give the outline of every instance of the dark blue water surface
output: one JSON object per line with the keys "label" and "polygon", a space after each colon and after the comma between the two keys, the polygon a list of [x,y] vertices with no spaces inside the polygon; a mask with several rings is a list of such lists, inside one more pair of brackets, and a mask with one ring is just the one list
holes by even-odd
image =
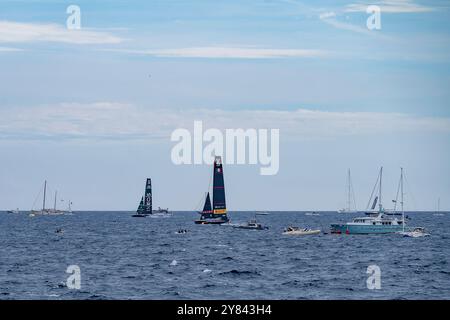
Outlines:
{"label": "dark blue water surface", "polygon": [[[349,220],[356,215],[340,215],[336,213],[323,213],[319,216],[307,216],[301,212],[273,212],[267,216],[262,216],[258,219],[271,228],[265,231],[251,231],[216,225],[194,225],[193,221],[198,215],[192,212],[176,212],[172,218],[161,219],[145,218],[133,218],[127,212],[82,212],[69,216],[43,216],[31,218],[26,214],[10,214],[0,211],[0,299],[450,299],[450,215],[436,216],[431,213],[409,213],[411,226],[424,226],[432,233],[430,238],[404,238],[398,235],[326,235],[297,237],[281,235],[282,229],[290,224],[328,230],[330,223]],[[374,264],[381,268],[381,290],[368,290],[366,283],[368,266]],[[68,265],[78,265],[81,270],[81,290],[69,289],[66,285]],[[233,212],[229,214],[234,222],[249,220],[253,213]],[[187,234],[174,234],[181,228],[190,230]],[[55,233],[58,228],[65,229],[63,234]]]}

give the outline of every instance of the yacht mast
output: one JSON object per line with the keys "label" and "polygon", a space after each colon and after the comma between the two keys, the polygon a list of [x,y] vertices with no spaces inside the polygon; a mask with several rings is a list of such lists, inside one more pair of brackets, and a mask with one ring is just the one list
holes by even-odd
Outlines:
{"label": "yacht mast", "polygon": [[57,191],[55,191],[54,206],[54,211],[56,211],[57,196]]}
{"label": "yacht mast", "polygon": [[43,203],[43,210],[42,208],[43,212],[45,209],[46,193],[47,182],[45,179],[44,188]]}
{"label": "yacht mast", "polygon": [[351,176],[350,169],[348,169],[348,212],[352,211],[351,210]]}
{"label": "yacht mast", "polygon": [[403,177],[403,168],[401,168],[401,187],[401,201],[402,219],[402,224],[403,232],[405,232],[405,221],[404,204],[404,194]]}
{"label": "yacht mast", "polygon": [[382,203],[382,181],[383,171],[383,167],[381,167],[380,171],[380,175],[379,192],[379,213],[382,213],[383,208]]}
{"label": "yacht mast", "polygon": [[439,214],[440,212],[440,198],[438,198],[438,207],[437,210]]}

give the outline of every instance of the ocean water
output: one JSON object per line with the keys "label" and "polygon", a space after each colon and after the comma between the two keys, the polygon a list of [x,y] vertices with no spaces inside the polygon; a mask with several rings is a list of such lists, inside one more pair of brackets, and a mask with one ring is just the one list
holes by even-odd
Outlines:
{"label": "ocean water", "polygon": [[[82,212],[69,216],[44,216],[31,218],[24,214],[10,214],[0,211],[0,299],[450,299],[450,215],[436,216],[431,213],[409,213],[411,226],[424,226],[433,234],[427,238],[404,238],[398,235],[339,235],[323,234],[316,236],[295,237],[281,235],[282,229],[291,224],[328,230],[331,223],[349,220],[356,215],[340,215],[336,213],[323,213],[319,216],[307,216],[302,212],[272,212],[267,216],[260,216],[259,220],[271,229],[263,231],[245,230],[216,225],[196,225],[192,222],[198,215],[193,212],[175,212],[173,218],[132,218],[128,212]],[[378,265],[381,270],[381,290],[368,290],[366,282],[368,276],[366,272],[369,265]],[[81,272],[81,289],[69,289],[65,283],[70,274],[65,272],[69,265],[79,265]],[[248,212],[230,212],[232,222],[245,221],[253,216]],[[175,234],[180,228],[189,230],[186,234]],[[64,234],[55,233],[58,228],[63,228]]]}

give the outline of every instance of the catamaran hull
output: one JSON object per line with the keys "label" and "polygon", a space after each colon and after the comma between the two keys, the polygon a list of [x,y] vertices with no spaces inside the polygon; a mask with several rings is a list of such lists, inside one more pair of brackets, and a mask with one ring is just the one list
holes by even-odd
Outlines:
{"label": "catamaran hull", "polygon": [[228,220],[220,219],[203,219],[199,220],[195,220],[195,224],[203,224],[201,225],[208,224],[223,224],[228,222]]}
{"label": "catamaran hull", "polygon": [[360,225],[338,224],[331,224],[331,233],[338,234],[385,234],[398,232],[402,230],[402,225],[386,225],[382,226],[378,225]]}

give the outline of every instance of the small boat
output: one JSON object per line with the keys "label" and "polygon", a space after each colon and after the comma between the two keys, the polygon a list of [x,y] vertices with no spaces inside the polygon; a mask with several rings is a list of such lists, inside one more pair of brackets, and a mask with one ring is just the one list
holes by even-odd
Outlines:
{"label": "small boat", "polygon": [[19,208],[16,209],[14,210],[15,209],[7,211],[8,213],[12,213],[16,214],[20,213]]}
{"label": "small boat", "polygon": [[180,229],[174,233],[179,234],[184,234],[188,233],[188,230],[186,229]]}
{"label": "small boat", "polygon": [[157,210],[152,210],[152,214],[149,216],[152,218],[164,218],[171,217],[172,215],[168,208],[161,208],[159,206]]}
{"label": "small boat", "polygon": [[259,215],[265,215],[263,216],[268,215],[271,213],[265,212],[260,212],[258,211],[254,214]]}
{"label": "small boat", "polygon": [[29,216],[30,217],[35,217],[35,214],[34,213],[30,213]]}
{"label": "small boat", "polygon": [[304,214],[307,216],[320,216],[320,214],[316,212],[308,212]]}
{"label": "small boat", "polygon": [[399,234],[404,236],[405,237],[411,237],[415,238],[422,237],[430,236],[430,234],[426,232],[424,228],[422,227],[417,227],[410,231],[406,231],[398,232]]}
{"label": "small boat", "polygon": [[265,226],[264,226],[255,219],[254,219],[242,224],[235,224],[231,226],[234,228],[244,229],[259,230],[266,230],[269,228]]}
{"label": "small boat", "polygon": [[229,219],[227,215],[224,180],[223,171],[222,161],[220,156],[216,156],[214,161],[213,172],[213,201],[211,206],[210,194],[207,192],[203,209],[199,214],[201,215],[200,219],[195,220],[195,224],[223,224],[229,222]]}
{"label": "small boat", "polygon": [[164,218],[172,216],[171,212],[167,209],[163,209],[159,207],[157,210],[152,210],[152,187],[151,178],[147,178],[144,196],[142,196],[136,213],[131,217],[141,217],[145,218],[146,217],[159,218],[164,217]]}
{"label": "small boat", "polygon": [[321,230],[316,229],[316,230],[311,229],[307,228],[292,227],[290,226],[285,229],[282,234],[285,235],[315,235],[320,234]]}

